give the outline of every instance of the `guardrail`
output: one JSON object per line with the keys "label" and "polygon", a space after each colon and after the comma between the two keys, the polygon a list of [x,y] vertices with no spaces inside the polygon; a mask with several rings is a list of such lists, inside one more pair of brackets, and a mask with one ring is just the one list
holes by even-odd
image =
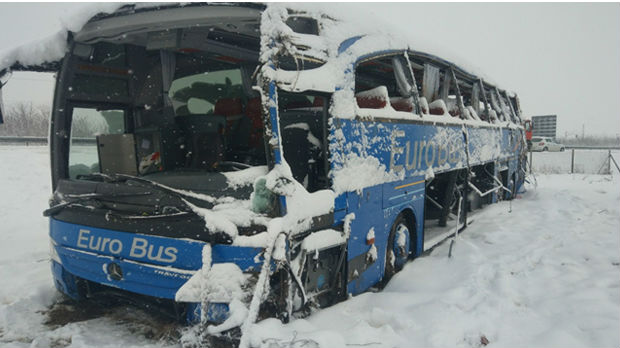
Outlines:
{"label": "guardrail", "polygon": [[[48,137],[20,136],[0,136],[0,144],[11,145],[19,145],[19,144],[28,146],[29,145],[48,145]],[[82,144],[96,144],[96,138],[73,138],[72,141],[73,143]]]}
{"label": "guardrail", "polygon": [[620,146],[581,146],[565,145],[565,148],[568,149],[583,149],[602,150],[620,150]]}
{"label": "guardrail", "polygon": [[0,136],[0,143],[5,144],[16,144],[31,145],[29,144],[38,145],[45,145],[49,142],[47,137],[21,136]]}

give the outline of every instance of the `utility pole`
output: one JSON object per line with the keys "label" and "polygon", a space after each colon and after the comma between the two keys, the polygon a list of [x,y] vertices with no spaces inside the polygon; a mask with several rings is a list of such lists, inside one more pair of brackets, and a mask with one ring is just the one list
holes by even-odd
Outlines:
{"label": "utility pole", "polygon": [[582,141],[585,137],[585,124],[582,124]]}

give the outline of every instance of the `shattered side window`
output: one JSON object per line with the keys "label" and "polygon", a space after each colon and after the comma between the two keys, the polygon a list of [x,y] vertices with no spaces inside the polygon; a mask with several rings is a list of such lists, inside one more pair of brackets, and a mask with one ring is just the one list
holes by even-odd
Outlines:
{"label": "shattered side window", "polygon": [[[399,56],[391,56],[368,60],[362,62],[356,67],[355,78],[355,96],[359,108],[374,109],[382,109],[389,106],[398,111],[412,112],[414,108],[411,93],[411,86],[413,83],[407,66],[400,61],[396,62],[400,66],[396,66],[394,58]],[[397,77],[400,73],[400,84]]]}
{"label": "shattered side window", "polygon": [[278,100],[280,127],[284,151],[284,156],[290,167],[294,178],[310,192],[328,187],[327,170],[327,150],[326,138],[327,132],[326,105],[330,105],[327,96],[309,93],[295,93],[278,90]]}
{"label": "shattered side window", "polygon": [[378,59],[366,61],[359,64],[356,69],[355,84],[355,94],[381,86],[385,86],[387,88],[389,95],[394,95],[398,94],[397,87],[391,60],[390,58],[384,58],[382,59]]}

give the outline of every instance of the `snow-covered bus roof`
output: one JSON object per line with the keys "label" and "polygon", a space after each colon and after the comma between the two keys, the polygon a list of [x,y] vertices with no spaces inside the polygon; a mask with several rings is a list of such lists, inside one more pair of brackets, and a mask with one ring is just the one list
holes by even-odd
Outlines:
{"label": "snow-covered bus roof", "polygon": [[[266,6],[259,4],[227,4],[223,3],[206,5],[194,3],[186,4],[129,4],[105,3],[86,6],[80,11],[63,20],[65,27],[49,37],[8,50],[0,51],[0,74],[8,70],[56,71],[67,50],[68,35],[73,35],[77,41],[88,41],[136,31],[155,30],[164,23],[177,27],[206,22],[211,18],[222,16],[242,22],[249,16],[257,16]],[[318,36],[294,33],[291,29],[288,36],[294,44],[312,48],[304,55],[313,56],[328,62],[320,68],[312,70],[313,78],[304,78],[304,73],[279,71],[276,79],[285,83],[295,81],[295,90],[307,90],[334,91],[338,80],[342,75],[346,66],[368,56],[383,52],[406,51],[412,52],[441,66],[450,66],[462,75],[472,79],[483,78],[487,84],[496,85],[487,78],[462,62],[456,63],[459,59],[447,53],[442,54],[446,59],[426,53],[425,46],[438,46],[432,42],[420,43],[418,39],[409,38],[406,32],[387,33],[381,28],[369,28],[349,21],[333,18],[346,17],[324,4],[292,4],[271,4],[267,7],[278,7],[280,12],[289,13],[315,18],[319,24],[320,32]],[[326,78],[315,78],[319,73]],[[190,6],[192,11],[186,11]],[[131,21],[126,20],[131,15]]]}

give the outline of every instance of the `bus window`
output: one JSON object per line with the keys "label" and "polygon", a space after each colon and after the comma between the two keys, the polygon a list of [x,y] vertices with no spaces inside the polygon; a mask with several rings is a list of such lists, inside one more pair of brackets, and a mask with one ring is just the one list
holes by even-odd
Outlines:
{"label": "bus window", "polygon": [[510,100],[506,91],[502,91],[500,94],[500,98],[503,111],[506,116],[506,120],[514,123],[519,124],[518,115],[517,117],[516,110]]}
{"label": "bus window", "polygon": [[491,123],[497,123],[497,114],[492,105],[491,100],[491,89],[480,80],[479,80],[478,84],[480,87],[480,107],[482,111],[481,116],[481,120]]}
{"label": "bus window", "polygon": [[497,120],[501,121],[505,121],[504,115],[501,108],[499,100],[497,91],[493,88],[489,89],[490,99],[489,101],[491,105],[492,110],[495,112]]}
{"label": "bus window", "polygon": [[327,97],[305,93],[294,93],[278,90],[278,100],[280,124],[285,158],[290,166],[294,178],[303,185],[310,192],[327,187],[327,161],[326,152],[327,120],[326,107],[329,103]]}
{"label": "bus window", "polygon": [[476,120],[480,120],[479,113],[475,108],[479,108],[479,90],[476,83],[467,80],[463,78],[457,77],[457,81],[464,108],[464,113],[463,118],[466,119]]}
{"label": "bus window", "polygon": [[442,114],[433,112],[435,108],[431,107],[431,113],[433,114],[448,115],[454,117],[463,117],[461,107],[459,104],[461,96],[459,89],[457,85],[458,81],[451,68],[441,69],[440,95],[441,99],[445,104],[445,109]]}
{"label": "bus window", "polygon": [[239,162],[246,165],[264,164],[264,146],[260,140],[262,132],[260,110],[255,105],[256,97],[247,95],[248,88],[244,85],[242,66],[239,61],[231,57],[215,56],[195,53],[191,54],[176,54],[174,73],[168,92],[174,114],[174,121],[184,136],[184,147],[187,159],[186,167],[211,170],[216,169],[225,171],[229,168],[221,168],[224,162]]}
{"label": "bus window", "polygon": [[129,88],[129,81],[133,72],[128,68],[126,60],[126,46],[101,42],[94,45],[77,44],[74,52],[79,52],[75,56],[73,67],[75,74],[66,90],[71,98],[77,100],[101,101],[110,102],[127,102],[130,95]]}
{"label": "bus window", "polygon": [[448,108],[447,104],[448,100],[449,88],[451,80],[450,76],[446,75],[446,71],[433,65],[426,63],[424,65],[423,76],[422,95],[420,98],[420,103],[422,112],[434,115],[448,115]]}
{"label": "bus window", "polygon": [[220,63],[216,65],[205,62],[199,58],[193,58],[183,57],[183,59],[179,59],[175,78],[172,82],[169,91],[169,97],[171,98],[174,110],[176,116],[184,116],[198,114],[213,114],[215,106],[218,100],[225,98],[240,98],[244,95],[243,91],[240,66],[236,66],[231,64]]}
{"label": "bus window", "polygon": [[126,67],[126,57],[125,46],[104,42],[100,42],[93,45],[91,45],[76,43],[73,53],[79,62],[88,64],[105,66],[109,67],[120,68]]}
{"label": "bus window", "polygon": [[125,111],[118,109],[99,110],[95,108],[79,107],[73,107],[71,127],[71,138],[69,154],[69,178],[75,179],[82,175],[100,172],[100,166],[97,145],[97,137],[104,135],[121,134],[125,133]]}
{"label": "bus window", "polygon": [[411,54],[408,54],[408,58],[409,60],[408,64],[411,68],[411,72],[413,77],[414,88],[417,89],[414,98],[418,97],[417,98],[418,106],[418,110],[420,114],[428,114],[428,104],[427,100],[424,96],[423,92],[424,76],[424,63],[423,63],[417,59],[414,59]]}
{"label": "bus window", "polygon": [[368,60],[364,61],[357,66],[355,77],[355,92],[357,103],[359,108],[377,109],[382,109],[390,106],[395,110],[399,111],[412,112],[414,108],[411,93],[413,82],[408,66],[400,56],[394,56]]}

